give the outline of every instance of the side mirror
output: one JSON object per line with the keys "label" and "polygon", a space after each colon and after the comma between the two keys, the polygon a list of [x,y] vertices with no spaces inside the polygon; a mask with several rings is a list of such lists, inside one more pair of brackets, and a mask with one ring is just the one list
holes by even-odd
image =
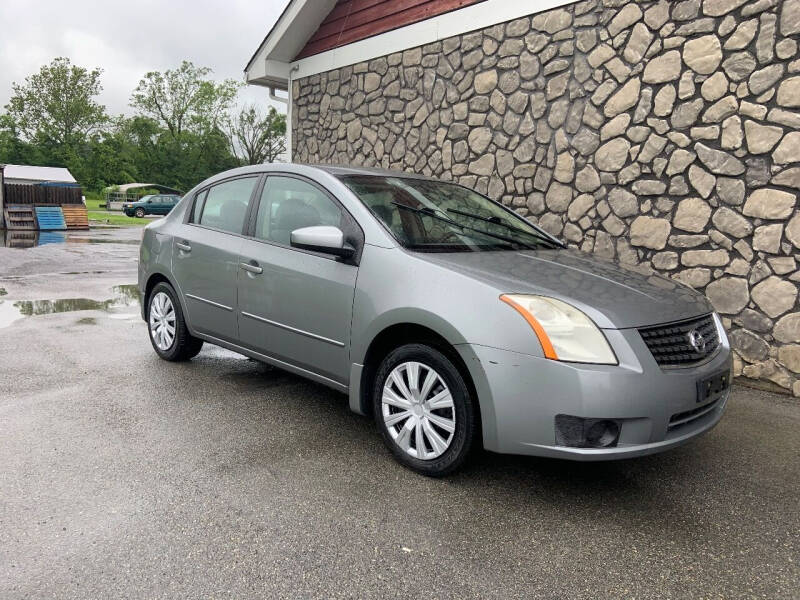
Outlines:
{"label": "side mirror", "polygon": [[353,247],[345,242],[343,233],[339,228],[332,226],[312,226],[298,229],[291,232],[290,237],[290,243],[292,247],[329,254],[341,257],[349,257],[356,251]]}

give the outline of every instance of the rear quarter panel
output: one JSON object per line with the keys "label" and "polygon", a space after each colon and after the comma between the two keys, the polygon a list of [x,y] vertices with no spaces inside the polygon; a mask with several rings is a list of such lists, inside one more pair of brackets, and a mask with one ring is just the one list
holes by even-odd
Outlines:
{"label": "rear quarter panel", "polygon": [[181,291],[172,275],[172,249],[173,229],[181,222],[187,203],[177,205],[168,218],[160,219],[149,224],[144,228],[143,237],[140,246],[138,270],[138,283],[142,299],[142,317],[146,317],[146,299],[145,295],[147,283],[153,275],[158,274],[166,278],[176,290],[185,313]]}

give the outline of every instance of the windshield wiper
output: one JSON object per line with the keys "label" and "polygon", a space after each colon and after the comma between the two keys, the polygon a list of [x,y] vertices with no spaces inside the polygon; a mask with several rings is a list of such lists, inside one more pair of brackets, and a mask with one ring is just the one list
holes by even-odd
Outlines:
{"label": "windshield wiper", "polygon": [[404,209],[431,217],[455,226],[461,229],[471,230],[483,235],[504,241],[510,244],[518,244],[530,249],[536,249],[536,247],[528,243],[517,240],[498,234],[488,232],[484,230],[459,223],[449,218],[439,215],[432,209],[427,207],[423,209],[416,208],[408,205],[393,201],[392,204]]}
{"label": "windshield wiper", "polygon": [[537,233],[526,231],[502,221],[500,218],[495,216],[490,218],[457,209],[448,208],[447,211],[467,217],[502,226],[512,231],[528,235],[534,237],[555,247],[566,247],[563,243],[553,238]]}

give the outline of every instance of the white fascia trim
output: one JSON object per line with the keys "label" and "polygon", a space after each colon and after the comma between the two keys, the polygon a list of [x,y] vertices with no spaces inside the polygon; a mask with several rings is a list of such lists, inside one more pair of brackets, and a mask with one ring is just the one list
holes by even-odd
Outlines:
{"label": "white fascia trim", "polygon": [[295,0],[290,2],[258,49],[248,64],[245,69],[245,73],[249,73],[257,63],[262,62],[271,58],[270,54],[276,46],[286,34],[293,22],[297,17],[301,10],[309,0]]}
{"label": "white fascia trim", "polygon": [[574,3],[575,0],[488,0],[456,10],[419,22],[293,62],[292,67],[298,66],[291,79],[295,80],[427,44],[472,31],[486,28],[497,24],[549,10],[561,6]]}

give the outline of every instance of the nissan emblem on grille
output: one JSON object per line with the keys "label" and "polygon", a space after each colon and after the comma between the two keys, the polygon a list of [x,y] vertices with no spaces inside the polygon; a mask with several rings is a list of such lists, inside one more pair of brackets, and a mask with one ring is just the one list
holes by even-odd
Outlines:
{"label": "nissan emblem on grille", "polygon": [[706,347],[706,341],[703,335],[697,329],[693,329],[687,334],[689,343],[694,349],[697,353],[701,354],[705,351]]}
{"label": "nissan emblem on grille", "polygon": [[699,317],[640,328],[639,331],[657,363],[661,368],[672,368],[692,366],[704,360],[713,354],[720,344],[715,321],[712,314],[707,314]]}

